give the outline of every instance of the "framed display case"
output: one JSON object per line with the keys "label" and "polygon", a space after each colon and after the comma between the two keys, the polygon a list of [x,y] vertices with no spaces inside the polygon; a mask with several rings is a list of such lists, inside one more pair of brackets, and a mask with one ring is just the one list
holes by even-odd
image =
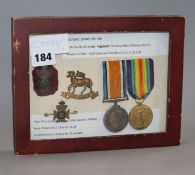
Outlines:
{"label": "framed display case", "polygon": [[176,16],[165,17],[155,16],[143,17],[44,17],[12,18],[12,40],[13,70],[14,146],[16,155],[72,152],[87,151],[121,149],[164,146],[178,145],[180,141],[181,111],[182,93],[183,65],[184,25],[184,18]]}

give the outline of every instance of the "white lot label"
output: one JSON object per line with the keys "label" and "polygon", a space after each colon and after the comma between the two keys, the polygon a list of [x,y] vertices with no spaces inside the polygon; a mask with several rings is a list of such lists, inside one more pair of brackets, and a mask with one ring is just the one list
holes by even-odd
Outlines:
{"label": "white lot label", "polygon": [[34,52],[33,52],[31,56],[32,64],[33,67],[42,66],[50,65],[54,65],[56,63],[55,58],[55,54],[52,52],[47,51],[43,52],[44,51],[38,52],[40,51],[36,51]]}
{"label": "white lot label", "polygon": [[30,55],[33,67],[49,65],[52,65],[56,63],[55,58],[55,54],[67,53],[69,52],[68,39],[68,34],[52,34],[48,35],[31,35],[29,39]]}

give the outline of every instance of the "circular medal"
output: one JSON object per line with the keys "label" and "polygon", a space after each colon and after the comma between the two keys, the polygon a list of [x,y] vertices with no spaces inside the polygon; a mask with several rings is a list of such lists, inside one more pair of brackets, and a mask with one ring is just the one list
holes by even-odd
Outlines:
{"label": "circular medal", "polygon": [[147,106],[142,104],[138,104],[140,105],[135,106],[131,111],[129,115],[129,122],[131,126],[135,129],[139,130],[147,128],[151,123],[153,118],[153,114],[151,109]]}
{"label": "circular medal", "polygon": [[118,132],[122,130],[127,126],[128,120],[128,113],[122,108],[118,105],[115,105],[110,108],[112,109],[110,109],[105,113],[104,118],[104,124],[107,129],[112,132]]}

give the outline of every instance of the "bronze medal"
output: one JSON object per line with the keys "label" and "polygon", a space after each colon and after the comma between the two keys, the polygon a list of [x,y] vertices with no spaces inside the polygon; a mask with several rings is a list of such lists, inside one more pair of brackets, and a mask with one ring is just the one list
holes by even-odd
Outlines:
{"label": "bronze medal", "polygon": [[128,113],[122,108],[118,105],[117,106],[117,102],[121,101],[128,100],[128,98],[126,88],[126,64],[124,60],[117,60],[115,61],[104,61],[102,62],[103,70],[103,102],[109,102],[114,103],[114,106],[113,106],[105,113],[103,121],[104,122],[104,126],[111,132],[117,132],[121,131],[127,126],[128,122]]}
{"label": "bronze medal", "polygon": [[138,105],[133,108],[130,112],[129,117],[129,122],[131,126],[135,129],[139,130],[147,128],[151,123],[153,118],[153,114],[151,108],[147,106],[142,104],[147,97],[148,97],[152,90],[154,86],[154,64],[152,59],[150,58],[141,58],[143,59],[139,59],[127,60],[127,79],[128,91],[131,96],[131,97],[135,99],[135,101]]}
{"label": "bronze medal", "polygon": [[153,114],[151,109],[147,106],[142,104],[139,104],[135,106],[131,111],[129,115],[129,122],[131,126],[135,129],[139,130],[147,128],[151,123],[153,118]]}
{"label": "bronze medal", "polygon": [[128,113],[122,108],[118,105],[115,105],[110,108],[112,109],[110,109],[105,113],[104,118],[104,124],[107,129],[112,132],[118,132],[122,130],[127,126],[128,122]]}

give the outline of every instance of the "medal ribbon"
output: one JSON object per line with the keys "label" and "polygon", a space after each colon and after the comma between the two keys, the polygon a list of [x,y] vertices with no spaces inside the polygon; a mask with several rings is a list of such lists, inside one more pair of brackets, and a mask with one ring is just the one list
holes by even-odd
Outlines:
{"label": "medal ribbon", "polygon": [[127,99],[126,80],[126,62],[123,60],[118,60],[116,61],[104,61],[102,62],[103,70],[103,101],[110,101],[118,99]]}
{"label": "medal ribbon", "polygon": [[153,60],[150,58],[144,58],[140,59],[126,60],[127,66],[127,79],[128,91],[131,96],[135,99],[142,100],[140,99],[144,99],[149,95],[153,88],[154,84],[154,71]]}

